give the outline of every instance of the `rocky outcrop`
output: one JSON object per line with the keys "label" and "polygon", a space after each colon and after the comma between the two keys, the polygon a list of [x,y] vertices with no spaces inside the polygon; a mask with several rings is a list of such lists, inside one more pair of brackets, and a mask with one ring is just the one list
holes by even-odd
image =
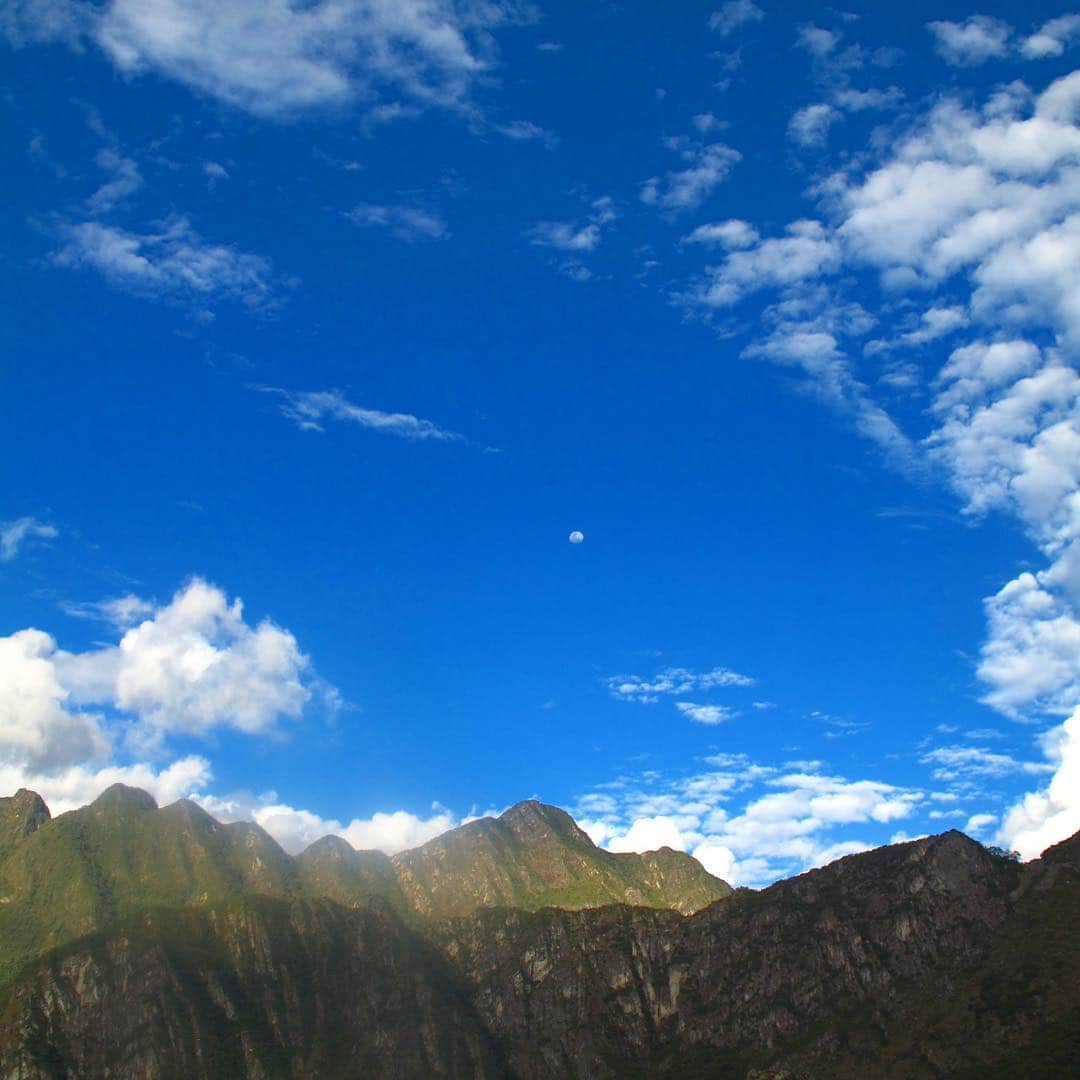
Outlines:
{"label": "rocky outcrop", "polygon": [[50,813],[47,806],[38,794],[27,789],[19,789],[14,796],[0,798],[0,859],[12,845],[33,833],[42,824],[50,820]]}

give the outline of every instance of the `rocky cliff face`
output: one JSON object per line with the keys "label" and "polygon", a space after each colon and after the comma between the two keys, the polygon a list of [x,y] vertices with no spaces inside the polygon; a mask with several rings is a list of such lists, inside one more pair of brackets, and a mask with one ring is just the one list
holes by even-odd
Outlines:
{"label": "rocky cliff face", "polygon": [[[325,840],[295,861],[264,849],[266,834],[217,825],[188,808],[133,811],[145,829],[155,814],[187,815],[205,834],[188,852],[186,901],[126,909],[101,928],[30,957],[0,992],[0,1076],[346,1077],[355,1075],[542,1078],[675,1077],[1050,1077],[1080,1074],[1080,837],[1049,850],[1043,859],[1020,867],[955,832],[844,859],[758,893],[741,890],[688,917],[673,908],[628,906],[529,909],[546,888],[579,899],[582,880],[598,895],[615,887],[679,889],[680,861],[656,854],[660,877],[642,878],[647,858],[625,879],[620,862],[583,862],[587,839],[561,811],[529,803],[393,861]],[[525,896],[522,906],[483,906],[511,894]],[[54,822],[14,842],[25,849]],[[459,867],[476,878],[454,880]],[[174,866],[175,853],[153,865]]]}

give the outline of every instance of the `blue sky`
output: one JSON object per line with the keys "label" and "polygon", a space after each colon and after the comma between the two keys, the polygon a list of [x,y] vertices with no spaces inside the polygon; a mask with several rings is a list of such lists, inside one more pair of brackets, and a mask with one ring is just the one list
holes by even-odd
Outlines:
{"label": "blue sky", "polygon": [[1048,5],[944,5],[836,10],[735,2],[679,5],[347,0],[251,6],[235,0],[5,0],[0,7],[5,168],[0,480],[0,787],[34,786],[57,811],[84,803],[117,778],[149,788],[162,802],[192,794],[221,817],[254,817],[292,851],[330,830],[361,846],[401,849],[474,815],[534,796],[570,809],[613,851],[679,845],[734,882],[759,884],[869,845],[954,827],[1033,856],[1080,825],[1080,260],[1080,16]]}

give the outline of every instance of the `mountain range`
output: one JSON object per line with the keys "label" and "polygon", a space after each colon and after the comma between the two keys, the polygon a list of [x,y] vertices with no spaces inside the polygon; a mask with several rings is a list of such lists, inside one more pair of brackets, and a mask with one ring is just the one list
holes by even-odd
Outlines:
{"label": "mountain range", "polygon": [[521,1077],[1040,1077],[1080,1075],[1080,833],[1024,865],[955,831],[850,857],[760,891],[732,890],[687,855],[667,849],[641,855],[604,852],[562,810],[533,801],[469,823],[411,851],[388,857],[328,836],[291,858],[256,824],[220,824],[191,800],[159,808],[147,793],[117,784],[88,806],[52,819],[40,796],[25,790],[0,801],[0,1077]]}

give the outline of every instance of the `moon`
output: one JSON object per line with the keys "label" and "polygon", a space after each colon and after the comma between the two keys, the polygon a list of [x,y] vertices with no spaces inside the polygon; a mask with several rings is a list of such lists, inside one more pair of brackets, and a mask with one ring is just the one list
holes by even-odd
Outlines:
{"label": "moon", "polygon": [[583,542],[585,537],[582,531],[574,530],[569,535],[568,539],[571,544],[579,544]]}

